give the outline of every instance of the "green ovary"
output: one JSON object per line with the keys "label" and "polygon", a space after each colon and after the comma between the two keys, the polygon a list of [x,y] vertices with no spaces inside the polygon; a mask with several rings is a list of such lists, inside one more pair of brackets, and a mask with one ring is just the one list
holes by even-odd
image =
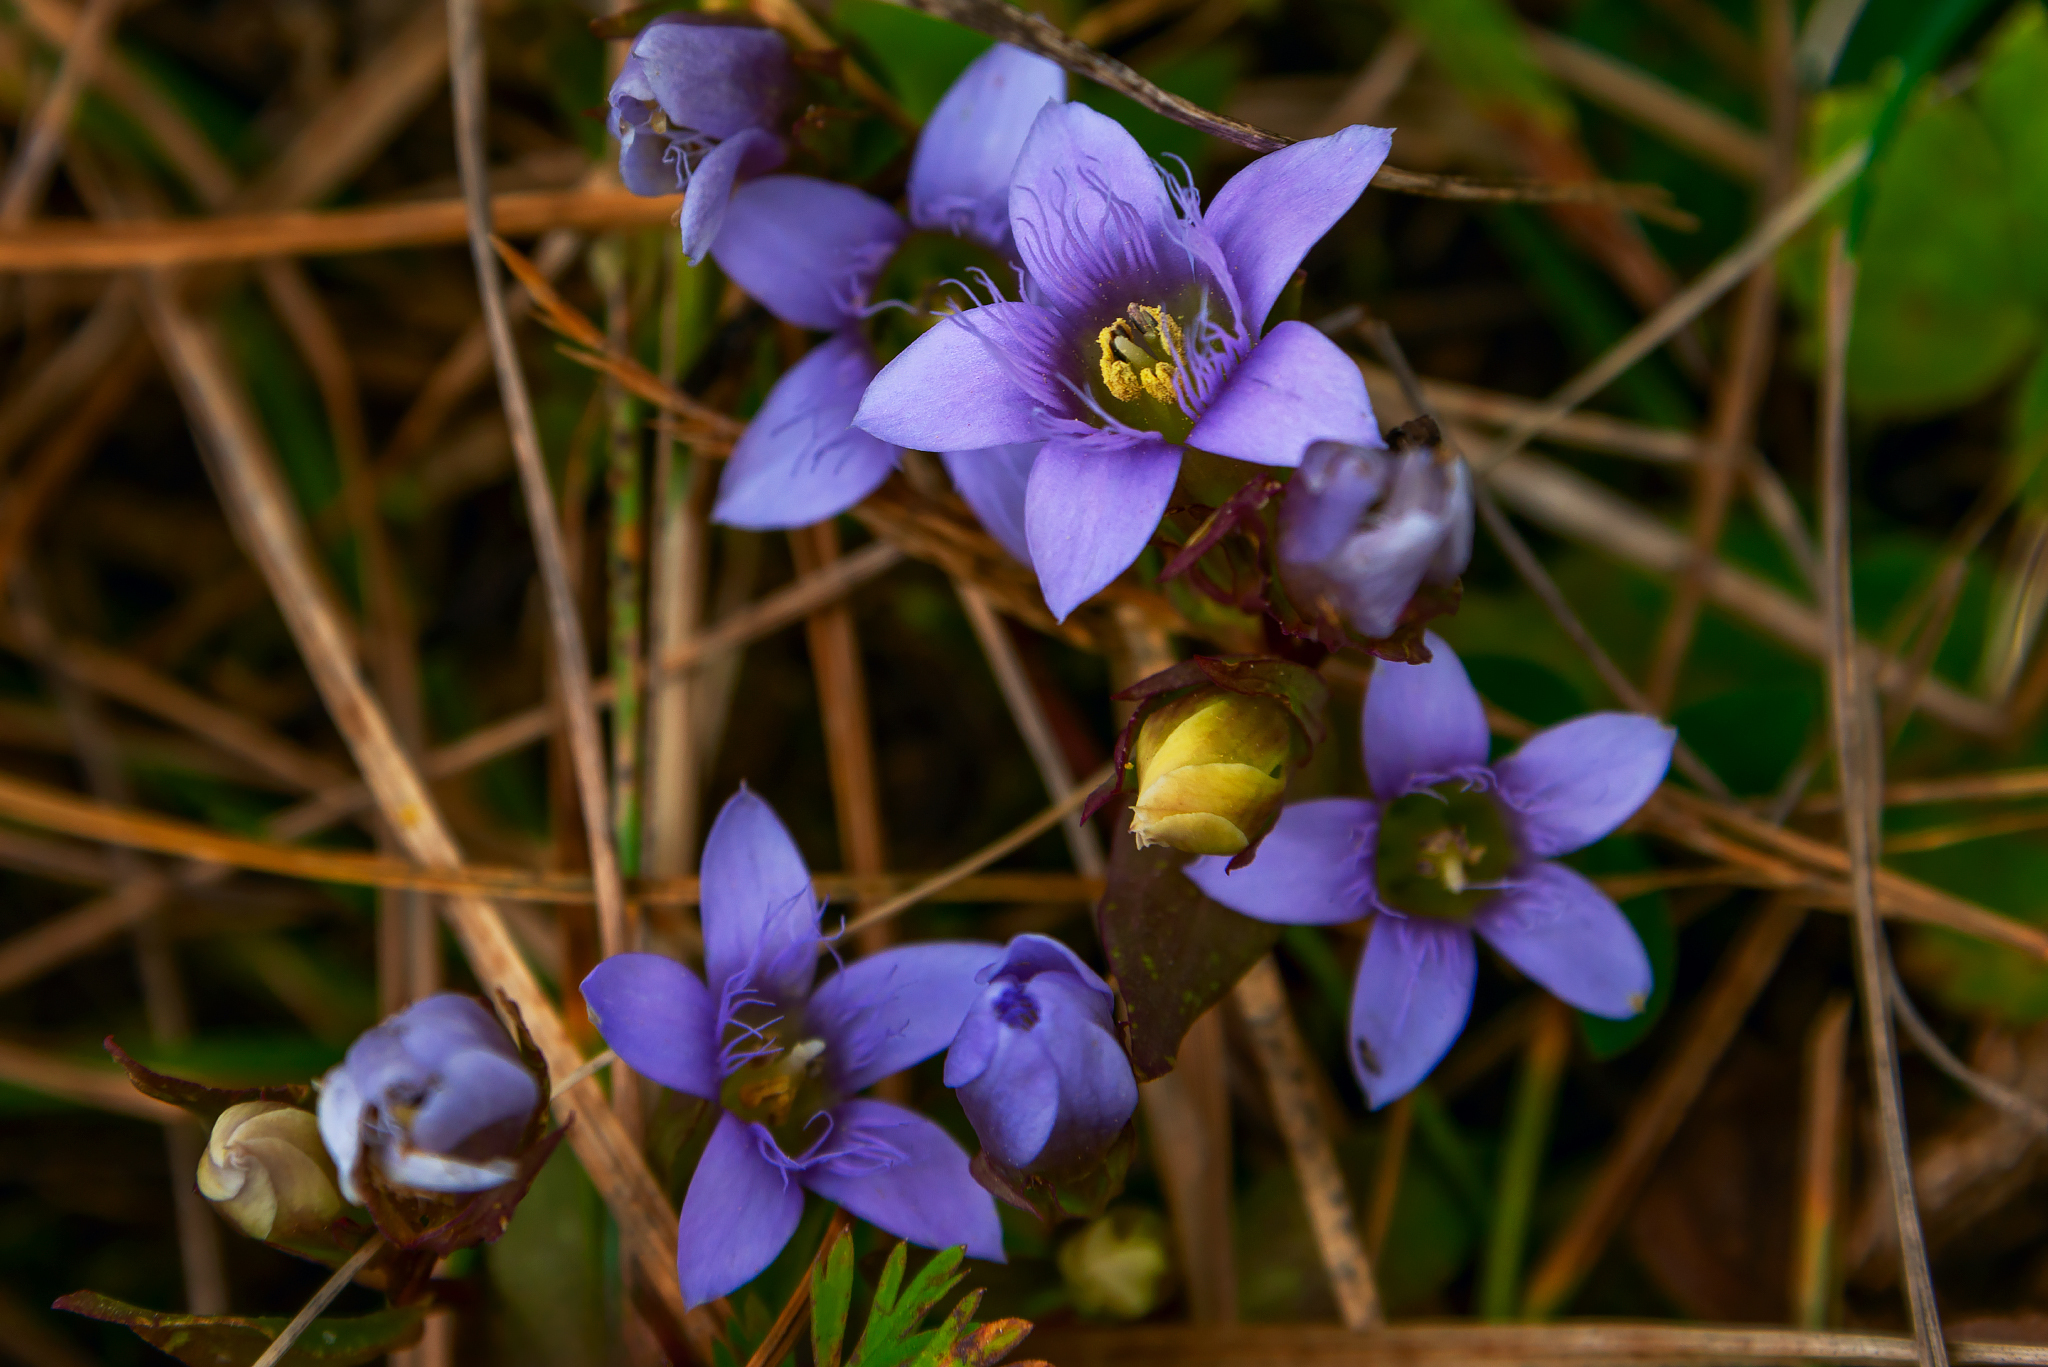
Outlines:
{"label": "green ovary", "polygon": [[1506,825],[1494,801],[1486,793],[1454,781],[1396,799],[1382,813],[1375,858],[1376,883],[1385,904],[1410,914],[1441,919],[1466,920],[1496,893],[1494,886],[1514,861]]}

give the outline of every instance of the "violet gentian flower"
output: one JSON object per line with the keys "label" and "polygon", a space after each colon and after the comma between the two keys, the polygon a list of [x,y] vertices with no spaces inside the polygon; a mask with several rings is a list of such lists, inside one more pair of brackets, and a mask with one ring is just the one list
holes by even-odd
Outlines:
{"label": "violet gentian flower", "polygon": [[1284,493],[1279,514],[1278,569],[1282,584],[1302,614],[1333,626],[1343,623],[1366,639],[1386,638],[1395,630],[1407,605],[1424,583],[1447,587],[1463,573],[1471,554],[1473,511],[1469,475],[1462,460],[1440,461],[1432,449],[1418,448],[1389,452],[1378,441],[1356,445],[1326,441],[1311,445]]}
{"label": "violet gentian flower", "polygon": [[1358,367],[1333,341],[1300,322],[1264,323],[1305,252],[1352,206],[1387,155],[1391,130],[1357,126],[1264,156],[1238,173],[1205,210],[1191,186],[1169,181],[1120,124],[1080,104],[1061,104],[1041,111],[1019,155],[1009,194],[1010,226],[1027,276],[1020,301],[995,301],[944,319],[889,363],[866,392],[855,425],[893,444],[941,452],[1037,444],[1023,514],[1029,553],[1050,609],[1060,619],[1130,566],[1151,537],[1175,487],[1184,446],[1259,464],[1293,467],[1316,439],[1369,442],[1379,434]]}
{"label": "violet gentian flower", "polygon": [[856,1094],[947,1046],[981,989],[974,976],[1002,956],[998,945],[926,942],[869,955],[812,986],[823,943],[810,875],[789,834],[766,803],[744,787],[723,808],[707,839],[701,868],[705,980],[659,954],[629,953],[607,958],[583,981],[582,993],[606,1042],[638,1073],[722,1108],[680,1211],[678,1276],[691,1306],[725,1295],[760,1273],[786,1244],[801,1217],[805,1188],[899,1238],[933,1248],[964,1244],[971,1255],[1001,1261],[1003,1243],[992,1197],[971,1178],[967,1153],[935,1123],[906,1109]]}
{"label": "violet gentian flower", "polygon": [[1475,933],[1516,968],[1574,1008],[1617,1019],[1640,1012],[1653,985],[1644,947],[1618,907],[1590,881],[1553,858],[1582,848],[1612,831],[1646,802],[1667,771],[1676,733],[1650,716],[1596,713],[1546,729],[1496,764],[1488,765],[1488,730],[1481,702],[1454,653],[1431,633],[1429,664],[1378,663],[1364,702],[1363,741],[1373,800],[1330,798],[1288,806],[1251,865],[1229,875],[1223,858],[1199,858],[1186,871],[1205,894],[1248,916],[1284,924],[1335,924],[1377,913],[1354,987],[1351,1021],[1353,1067],[1374,1108],[1411,1090],[1447,1051],[1469,1014],[1476,978]]}
{"label": "violet gentian flower", "polygon": [[1131,1065],[1113,1030],[1114,995],[1102,978],[1066,946],[1044,935],[1026,934],[1013,938],[999,962],[982,969],[976,979],[985,985],[946,1054],[944,1080],[956,1093],[987,1154],[1013,1169],[1046,1174],[1071,1173],[1097,1162],[1134,1113],[1139,1094]]}
{"label": "violet gentian flower", "polygon": [[787,160],[788,144],[773,130],[795,94],[795,75],[784,40],[776,32],[737,16],[672,11],[654,18],[637,37],[609,94],[611,130],[620,142],[620,175],[634,194],[653,196],[689,191],[679,219],[683,254],[695,265],[719,234],[735,182],[771,171]]}
{"label": "violet gentian flower", "polygon": [[363,1204],[362,1164],[374,1161],[377,1177],[388,1186],[440,1193],[470,1193],[500,1186],[515,1174],[514,1152],[542,1099],[538,1083],[500,1022],[474,998],[445,992],[422,999],[361,1035],[320,1083],[317,1113],[320,1135],[335,1165],[343,1194],[352,1203]]}
{"label": "violet gentian flower", "polygon": [[[818,522],[855,504],[881,484],[901,458],[899,448],[851,425],[862,395],[883,361],[871,331],[894,345],[931,323],[931,288],[941,282],[1011,272],[1007,184],[1027,132],[1041,108],[1064,97],[1064,74],[1055,63],[1009,46],[996,46],[973,62],[942,99],[920,135],[909,170],[907,219],[888,204],[850,185],[799,176],[772,176],[740,187],[712,252],[728,276],[783,321],[834,334],[779,379],[726,462],[713,517],[726,524],[753,529],[787,528]],[[955,453],[939,447],[963,497],[1012,553],[1025,554],[1020,528],[1010,529],[1021,486],[1014,453]]]}

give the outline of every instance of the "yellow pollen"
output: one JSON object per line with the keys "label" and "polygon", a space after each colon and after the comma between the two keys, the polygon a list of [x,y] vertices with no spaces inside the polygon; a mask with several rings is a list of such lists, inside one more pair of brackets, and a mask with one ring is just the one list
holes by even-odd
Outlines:
{"label": "yellow pollen", "polygon": [[790,1072],[777,1072],[761,1079],[743,1084],[738,1090],[739,1099],[744,1107],[767,1116],[766,1123],[772,1127],[786,1120],[794,1100],[799,1078]]}
{"label": "yellow pollen", "polygon": [[1174,383],[1183,346],[1183,333],[1177,321],[1160,307],[1129,305],[1124,316],[1104,327],[1098,334],[1101,377],[1105,388],[1119,402],[1131,402],[1145,395],[1172,408],[1180,406]]}
{"label": "yellow pollen", "polygon": [[1455,894],[1463,892],[1469,884],[1468,871],[1482,861],[1486,853],[1486,847],[1470,844],[1462,828],[1439,830],[1421,844],[1417,871],[1433,877],[1449,892]]}

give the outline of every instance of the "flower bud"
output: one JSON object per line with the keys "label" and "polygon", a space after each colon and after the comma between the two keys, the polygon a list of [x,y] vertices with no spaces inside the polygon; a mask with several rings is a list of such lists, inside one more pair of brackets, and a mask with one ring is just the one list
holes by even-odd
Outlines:
{"label": "flower bud", "polygon": [[343,1062],[321,1079],[318,1109],[319,1130],[339,1174],[343,1194],[357,1204],[364,1200],[359,1171],[370,1162],[388,1187],[434,1193],[470,1193],[500,1186],[515,1174],[513,1156],[542,1099],[539,1086],[500,1023],[473,998],[445,993],[423,999],[366,1032],[351,1045]]}
{"label": "flower bud", "polygon": [[965,1018],[946,1055],[944,1079],[957,1095],[988,1156],[1007,1167],[1027,1174],[1076,1175],[1098,1165],[1134,1113],[1139,1095],[1131,1065],[1113,1030],[1114,997],[1107,984],[1070,949],[1047,936],[1028,934],[1013,938],[1002,959],[976,976],[986,987]]}
{"label": "flower bud", "polygon": [[1059,1247],[1056,1263],[1076,1310],[1085,1316],[1138,1321],[1153,1312],[1164,1299],[1170,1267],[1166,1224],[1155,1211],[1123,1206],[1093,1221]]}
{"label": "flower bud", "polygon": [[1333,625],[1342,622],[1366,640],[1386,638],[1396,630],[1409,603],[1425,584],[1447,586],[1461,575],[1471,556],[1473,511],[1469,475],[1462,461],[1441,462],[1427,445],[1389,450],[1328,441],[1311,444],[1283,497],[1279,518],[1278,563],[1282,584],[1299,609],[1310,618]]}
{"label": "flower bud", "polygon": [[217,1119],[197,1170],[197,1188],[237,1229],[258,1240],[285,1240],[322,1230],[342,1214],[343,1202],[337,1187],[334,1166],[323,1146],[315,1114],[280,1101],[252,1101],[229,1106]]}
{"label": "flower bud", "polygon": [[1141,847],[1156,843],[1199,855],[1236,855],[1272,823],[1287,785],[1285,775],[1294,744],[1294,725],[1286,706],[1272,698],[1211,687],[1199,689],[1152,710],[1140,724],[1134,749],[1137,791],[1132,806],[1131,829]]}

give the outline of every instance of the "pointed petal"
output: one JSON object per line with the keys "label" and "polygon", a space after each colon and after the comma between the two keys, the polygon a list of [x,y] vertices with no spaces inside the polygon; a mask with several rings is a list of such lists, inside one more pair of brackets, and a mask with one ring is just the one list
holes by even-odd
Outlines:
{"label": "pointed petal", "polygon": [[783,175],[754,180],[733,192],[723,228],[712,247],[713,255],[726,274],[780,319],[807,328],[829,332],[857,319],[875,275],[908,230],[891,206],[851,186],[800,176]]}
{"label": "pointed petal", "polygon": [[857,427],[899,446],[931,451],[959,451],[1031,441],[1043,435],[1038,404],[1021,381],[1021,371],[1041,366],[1034,338],[1050,329],[1051,319],[1037,305],[1007,302],[976,308],[940,321],[885,366],[869,387],[854,420]]}
{"label": "pointed petal", "polygon": [[1576,851],[1609,833],[1637,811],[1665,778],[1677,733],[1650,716],[1610,712],[1581,717],[1542,731],[1494,767],[1500,794],[1516,814],[1519,843],[1525,855],[1547,858]]}
{"label": "pointed petal", "polygon": [[1510,963],[1569,1005],[1594,1015],[1617,1020],[1639,1013],[1653,988],[1653,972],[1639,937],[1615,903],[1582,875],[1562,865],[1539,861],[1513,875],[1515,884],[1474,916],[1474,928]]}
{"label": "pointed petal", "polygon": [[807,1028],[827,1043],[826,1059],[840,1093],[855,1093],[946,1048],[956,1036],[968,1011],[984,990],[976,975],[1002,958],[1002,947],[990,943],[940,942],[889,949],[857,960],[819,986],[811,997]]}
{"label": "pointed petal", "polygon": [[1101,443],[1059,438],[1046,442],[1032,470],[1026,498],[1026,528],[1031,554],[1048,607],[1060,621],[1129,567],[1147,545],[1170,499],[1180,468],[1181,450],[1149,436],[1118,451]]}
{"label": "pointed petal", "polygon": [[660,954],[624,953],[605,959],[582,981],[581,990],[590,1018],[607,1044],[635,1071],[670,1088],[705,1100],[717,1100],[720,1084],[717,1035],[716,1006],[704,984],[684,966]]}
{"label": "pointed petal", "polygon": [[1351,1011],[1353,1068],[1374,1110],[1412,1090],[1446,1053],[1467,1020],[1476,983],[1477,959],[1471,933],[1465,926],[1382,913],[1375,921],[1358,971]]}
{"label": "pointed petal", "polygon": [[742,175],[758,176],[781,165],[787,156],[787,146],[780,137],[758,129],[745,129],[731,136],[703,156],[688,176],[686,198],[678,220],[683,254],[692,265],[700,264],[706,253],[713,249],[726,220],[734,186]]}
{"label": "pointed petal", "polygon": [[1217,237],[1232,268],[1246,311],[1249,330],[1256,334],[1302,259],[1351,207],[1387,157],[1393,130],[1356,125],[1331,135],[1297,143],[1253,161],[1226,184],[1204,214],[1208,225]]}
{"label": "pointed petal", "polygon": [[721,475],[714,520],[725,525],[753,529],[778,529],[806,526],[838,514],[863,499],[887,478],[898,458],[898,449],[851,425],[852,418],[877,368],[871,351],[859,332],[848,330],[816,347],[779,379],[756,416],[748,424]]}
{"label": "pointed petal", "polygon": [[762,1155],[757,1127],[726,1113],[719,1120],[696,1169],[680,1212],[678,1270],[685,1302],[692,1308],[736,1290],[768,1267],[794,1233],[803,1209],[802,1187]]}
{"label": "pointed petal", "polygon": [[1011,175],[1028,132],[1042,107],[1065,98],[1065,73],[1056,63],[1002,43],[975,60],[942,98],[920,134],[907,181],[911,221],[919,228],[947,230],[1003,251],[1009,245],[1008,200]]}
{"label": "pointed petal", "polygon": [[1280,323],[1257,344],[1218,392],[1187,439],[1190,446],[1245,461],[1288,468],[1299,465],[1309,444],[1322,439],[1377,446],[1381,439],[1363,378],[1355,362],[1329,338],[1306,323],[1292,321]]}
{"label": "pointed petal", "polygon": [[1250,864],[1230,873],[1228,856],[1203,856],[1190,861],[1184,872],[1206,895],[1241,914],[1277,924],[1335,924],[1358,919],[1371,910],[1374,882],[1373,861],[1378,825],[1376,804],[1365,799],[1325,798],[1286,805]]}
{"label": "pointed petal", "polygon": [[1029,475],[1042,443],[1011,443],[977,450],[940,453],[958,493],[987,530],[1015,559],[1028,567],[1032,564],[1025,529],[1025,497]]}
{"label": "pointed petal", "polygon": [[992,1197],[970,1176],[967,1153],[933,1121],[888,1103],[858,1098],[842,1103],[834,1113],[837,1123],[857,1131],[869,1144],[893,1151],[897,1158],[884,1167],[861,1158],[835,1160],[803,1173],[802,1180],[811,1190],[888,1233],[924,1247],[941,1248],[964,1243],[970,1256],[1003,1262],[1001,1229]]}
{"label": "pointed petal", "polygon": [[794,1001],[806,997],[813,976],[819,936],[819,910],[806,864],[785,827],[766,802],[744,786],[723,807],[708,836],[701,863],[701,906],[707,983],[716,1002],[733,974],[746,970],[773,975],[771,980],[757,983]]}
{"label": "pointed petal", "polygon": [[1009,194],[1009,215],[1017,252],[1037,288],[1062,309],[1077,310],[1090,306],[1098,289],[1180,252],[1172,205],[1158,169],[1120,123],[1080,103],[1047,105],[1036,117],[1017,161]]}
{"label": "pointed petal", "polygon": [[672,125],[714,138],[728,138],[742,130],[773,123],[795,86],[787,44],[774,30],[759,26],[708,21],[708,16],[666,13],[649,23],[634,40],[626,67],[637,69],[629,83],[624,69],[620,76],[631,92],[659,102]]}
{"label": "pointed petal", "polygon": [[1483,706],[1459,659],[1437,635],[1426,632],[1424,639],[1434,658],[1427,664],[1411,665],[1381,661],[1376,665],[1365,701],[1362,732],[1366,766],[1375,797],[1386,803],[1421,785],[1421,781],[1467,772],[1486,763],[1489,738]]}

